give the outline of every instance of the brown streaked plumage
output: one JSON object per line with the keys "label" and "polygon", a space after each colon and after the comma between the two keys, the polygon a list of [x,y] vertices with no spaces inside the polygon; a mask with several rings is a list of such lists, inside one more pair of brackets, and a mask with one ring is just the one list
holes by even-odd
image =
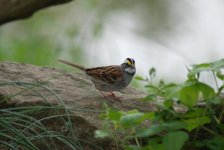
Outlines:
{"label": "brown streaked plumage", "polygon": [[93,68],[89,68],[85,70],[87,74],[98,79],[111,84],[114,84],[116,80],[120,77],[122,77],[122,73],[120,69],[117,66],[113,65],[113,66],[97,67]]}

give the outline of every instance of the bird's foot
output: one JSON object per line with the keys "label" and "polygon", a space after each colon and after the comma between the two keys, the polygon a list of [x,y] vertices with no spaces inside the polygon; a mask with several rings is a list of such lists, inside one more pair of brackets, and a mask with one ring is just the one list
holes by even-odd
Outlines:
{"label": "bird's foot", "polygon": [[117,96],[112,92],[111,92],[105,96],[112,97],[116,100],[120,102],[121,102],[118,96]]}
{"label": "bird's foot", "polygon": [[[121,101],[118,96],[117,96],[112,92],[107,93],[109,94],[104,94],[101,92],[100,92],[103,96],[106,100],[107,99],[113,102],[117,102],[115,101],[121,102]],[[114,100],[111,100],[111,96],[113,99]],[[109,98],[110,99],[108,99],[108,98]]]}

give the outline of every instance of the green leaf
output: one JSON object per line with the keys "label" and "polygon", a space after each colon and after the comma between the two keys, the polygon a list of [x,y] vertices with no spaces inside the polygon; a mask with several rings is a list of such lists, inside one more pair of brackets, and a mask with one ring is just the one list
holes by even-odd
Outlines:
{"label": "green leaf", "polygon": [[131,126],[137,124],[139,124],[139,120],[144,114],[145,113],[137,112],[132,112],[130,113],[125,115],[121,117],[121,118],[120,122],[122,126],[126,127]]}
{"label": "green leaf", "polygon": [[224,80],[224,75],[220,70],[218,71],[217,71],[216,75],[220,80]]}
{"label": "green leaf", "polygon": [[212,150],[223,150],[224,146],[224,137],[222,136],[214,136],[214,137],[204,140],[203,139],[199,141],[197,141],[197,147],[201,148],[202,147],[207,147],[207,149]]}
{"label": "green leaf", "polygon": [[212,70],[211,65],[211,63],[202,63],[204,64],[193,65],[193,69],[189,71],[188,76],[190,78],[194,77],[195,75],[203,71],[211,71]]}
{"label": "green leaf", "polygon": [[215,93],[214,89],[208,85],[204,83],[196,81],[188,81],[186,82],[185,82],[181,90],[180,91],[180,101],[184,104],[189,107],[191,107],[196,104],[199,98],[199,94],[201,93],[203,97],[204,100],[210,100],[208,101],[214,100],[216,96]]}
{"label": "green leaf", "polygon": [[167,122],[163,123],[163,126],[167,128],[169,130],[173,130],[184,129],[187,125],[185,122],[181,121],[173,121],[171,122]]}
{"label": "green leaf", "polygon": [[163,144],[158,144],[156,145],[151,145],[147,147],[149,148],[144,150],[164,150],[164,148]]}
{"label": "green leaf", "polygon": [[[125,145],[125,150],[152,150],[150,146],[142,147],[141,147],[134,145],[127,145],[126,147]],[[158,148],[157,150],[159,150]]]}
{"label": "green leaf", "polygon": [[193,69],[189,71],[188,76],[190,78],[194,77],[195,75],[201,73],[203,71],[214,71],[216,72],[221,69],[224,68],[224,59],[223,59],[209,63],[204,63],[196,65],[193,65]]}
{"label": "green leaf", "polygon": [[145,87],[147,88],[147,92],[151,94],[157,94],[159,92],[159,88],[153,85],[146,85]]}
{"label": "green leaf", "polygon": [[115,121],[119,121],[122,115],[122,111],[121,113],[120,111],[109,108],[107,110],[106,116],[107,114],[107,119]]}
{"label": "green leaf", "polygon": [[212,68],[215,72],[216,71],[220,69],[224,68],[224,59],[223,59],[210,63],[212,64]]}
{"label": "green leaf", "polygon": [[188,134],[182,131],[177,131],[173,132],[170,132],[166,134],[163,138],[163,142],[165,149],[166,150],[181,150],[181,149],[186,141],[188,140],[189,136]]}
{"label": "green leaf", "polygon": [[148,142],[147,140],[149,146],[152,148],[148,150],[164,150],[164,146],[161,141],[162,141],[162,137],[158,136],[150,138],[149,138]]}
{"label": "green leaf", "polygon": [[196,83],[196,85],[201,92],[202,92],[204,100],[209,100],[209,101],[214,99],[215,97],[215,92],[213,88],[206,84],[201,82],[197,82],[199,83]]}
{"label": "green leaf", "polygon": [[176,84],[172,83],[165,85],[162,89],[163,93],[164,91],[164,96],[169,99],[174,97],[178,97],[178,91],[180,90],[180,86]]}
{"label": "green leaf", "polygon": [[184,114],[183,115],[184,118],[186,119],[198,117],[203,116],[207,113],[207,110],[203,108],[196,108],[198,109],[194,109]]}
{"label": "green leaf", "polygon": [[96,130],[95,133],[95,138],[101,138],[110,137],[111,134],[103,130]]}
{"label": "green leaf", "polygon": [[144,150],[140,147],[135,145],[127,145],[126,147],[125,145],[125,150]]}
{"label": "green leaf", "polygon": [[199,90],[198,88],[195,84],[191,84],[193,85],[187,86],[182,88],[180,92],[180,101],[185,105],[189,107],[191,107],[197,103],[198,98],[199,94]]}
{"label": "green leaf", "polygon": [[211,150],[223,150],[224,146],[224,138],[220,136],[217,136],[215,137],[211,140],[207,140],[206,142],[208,146]]}
{"label": "green leaf", "polygon": [[148,128],[137,131],[136,135],[134,136],[137,137],[139,138],[140,137],[147,137],[158,134],[166,129],[164,128],[166,127],[159,125],[153,125]]}
{"label": "green leaf", "polygon": [[172,86],[167,89],[165,93],[166,98],[169,99],[180,99],[180,91],[185,87],[191,84],[187,82],[183,83],[185,84],[181,84],[174,86]]}
{"label": "green leaf", "polygon": [[173,105],[173,101],[171,100],[166,100],[159,106],[161,106],[165,109],[172,109]]}
{"label": "green leaf", "polygon": [[124,127],[127,128],[131,126],[134,126],[140,124],[145,120],[149,120],[153,118],[154,118],[154,114],[153,112],[151,113],[140,113],[142,112],[134,111],[135,112],[131,111],[133,112],[128,112],[128,114],[122,116],[120,120],[120,124]]}
{"label": "green leaf", "polygon": [[147,79],[145,79],[140,76],[135,76],[136,81],[137,80],[144,81]]}
{"label": "green leaf", "polygon": [[141,100],[146,101],[156,101],[157,100],[157,96],[154,94],[149,95],[145,96],[147,97],[141,98]]}
{"label": "green leaf", "polygon": [[200,117],[184,120],[183,120],[187,125],[186,129],[189,131],[193,131],[192,130],[199,127],[203,125],[211,122],[211,119],[207,116],[200,116]]}
{"label": "green leaf", "polygon": [[140,118],[139,119],[140,122],[142,122],[146,120],[151,120],[155,118],[155,112],[150,112],[148,113],[144,113],[144,115]]}

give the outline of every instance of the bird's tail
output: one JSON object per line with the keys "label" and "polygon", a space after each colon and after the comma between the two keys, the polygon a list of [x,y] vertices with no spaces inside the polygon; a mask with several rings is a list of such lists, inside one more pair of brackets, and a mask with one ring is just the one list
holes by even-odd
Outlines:
{"label": "bird's tail", "polygon": [[60,61],[62,63],[72,66],[81,70],[85,70],[85,67],[72,63],[64,60],[57,60]]}

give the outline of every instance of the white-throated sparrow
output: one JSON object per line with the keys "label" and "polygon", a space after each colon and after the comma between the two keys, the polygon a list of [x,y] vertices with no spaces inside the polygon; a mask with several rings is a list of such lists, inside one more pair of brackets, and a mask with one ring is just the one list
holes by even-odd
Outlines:
{"label": "white-throated sparrow", "polygon": [[97,90],[98,89],[100,91],[105,91],[110,92],[110,93],[114,98],[118,100],[118,98],[114,95],[113,91],[118,91],[122,90],[129,85],[136,71],[134,59],[130,58],[127,58],[121,65],[117,65],[105,66],[100,67],[86,68],[81,66],[67,61],[62,60],[58,60],[63,63],[77,68],[83,71],[89,76],[91,77],[91,80],[94,84]]}

